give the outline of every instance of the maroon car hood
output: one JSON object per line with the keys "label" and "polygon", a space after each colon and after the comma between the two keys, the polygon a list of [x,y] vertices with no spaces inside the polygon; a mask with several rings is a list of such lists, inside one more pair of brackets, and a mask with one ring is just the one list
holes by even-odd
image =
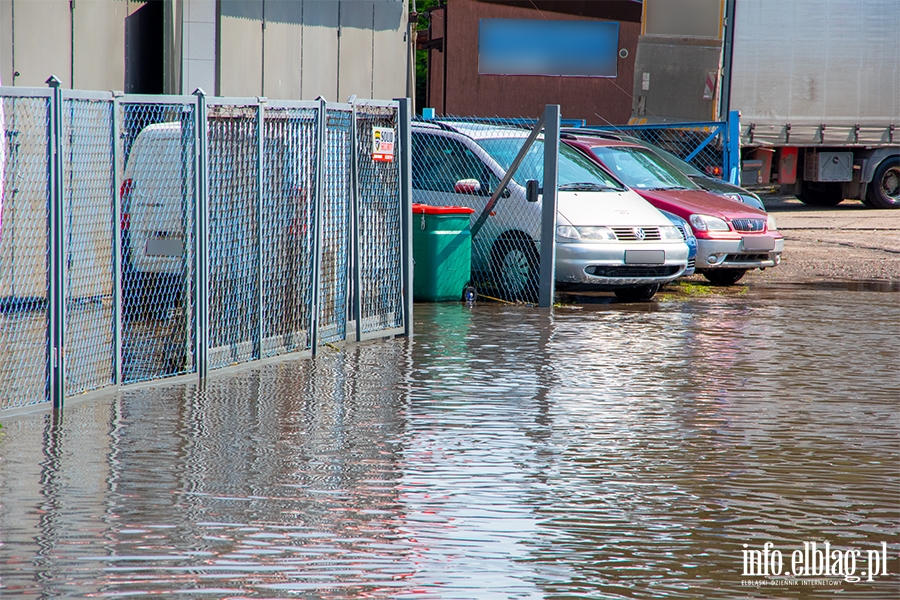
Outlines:
{"label": "maroon car hood", "polygon": [[741,202],[701,190],[643,190],[632,188],[657,208],[671,212],[686,219],[692,214],[699,213],[714,216],[726,217],[730,220],[736,218],[761,218],[766,219],[768,215],[764,212]]}

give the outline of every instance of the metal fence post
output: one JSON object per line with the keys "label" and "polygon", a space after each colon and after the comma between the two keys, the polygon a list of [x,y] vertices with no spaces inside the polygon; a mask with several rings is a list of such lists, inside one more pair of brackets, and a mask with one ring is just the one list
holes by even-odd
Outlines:
{"label": "metal fence post", "polygon": [[543,186],[540,266],[539,307],[549,307],[553,304],[555,289],[555,239],[557,216],[558,163],[560,131],[560,105],[546,105],[544,113],[544,179]]}
{"label": "metal fence post", "polygon": [[314,357],[317,353],[318,339],[319,309],[323,243],[323,216],[325,203],[324,199],[325,183],[326,134],[327,120],[326,115],[327,103],[320,95],[317,119],[316,189],[316,196],[314,222],[313,266],[310,325],[311,352]]}
{"label": "metal fence post", "polygon": [[66,260],[65,229],[65,211],[63,177],[62,118],[62,95],[61,82],[53,75],[45,82],[53,89],[50,108],[49,147],[50,166],[49,164],[50,194],[49,202],[50,282],[49,299],[50,323],[49,348],[50,372],[49,390],[54,410],[63,409],[65,394],[65,301],[66,297],[65,282]]}
{"label": "metal fence post", "polygon": [[726,141],[726,158],[727,180],[734,185],[740,185],[740,111],[733,110],[728,113]]}
{"label": "metal fence post", "polygon": [[354,320],[355,340],[361,341],[361,281],[359,233],[360,229],[359,216],[359,166],[357,114],[357,109],[355,101],[356,96],[354,94],[349,100],[351,107],[351,169],[350,178],[351,212],[350,234],[352,279],[351,312]]}
{"label": "metal fence post", "polygon": [[412,201],[411,164],[411,102],[409,98],[398,98],[399,168],[399,179],[401,222],[401,241],[403,300],[404,313],[403,318],[404,335],[410,338],[413,334],[413,264],[412,241]]}
{"label": "metal fence post", "polygon": [[197,371],[200,382],[204,383],[208,375],[209,363],[209,297],[208,282],[209,260],[208,227],[209,215],[208,192],[208,132],[206,94],[201,88],[197,88],[194,93],[197,100],[195,134],[195,212],[194,217],[195,229],[195,266],[194,270],[196,281],[195,306],[196,311],[195,324],[195,338]]}
{"label": "metal fence post", "polygon": [[257,116],[257,187],[256,210],[256,235],[257,239],[256,258],[257,313],[256,354],[257,359],[263,358],[264,320],[263,265],[263,225],[262,227],[264,200],[263,194],[264,172],[264,105],[267,100],[263,97],[258,97]]}
{"label": "metal fence post", "polygon": [[123,169],[118,168],[121,157],[118,140],[121,124],[119,120],[120,94],[114,93],[110,107],[112,111],[110,132],[112,151],[113,213],[112,219],[114,292],[113,303],[113,385],[121,385],[123,368],[122,361],[122,303],[123,284],[122,280],[124,267],[121,229],[122,211],[120,190]]}

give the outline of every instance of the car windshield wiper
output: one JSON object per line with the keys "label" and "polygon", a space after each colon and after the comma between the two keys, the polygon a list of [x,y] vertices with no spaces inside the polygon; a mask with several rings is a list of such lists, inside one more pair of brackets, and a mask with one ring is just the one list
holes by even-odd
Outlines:
{"label": "car windshield wiper", "polygon": [[680,186],[662,186],[664,187],[660,187],[650,188],[651,191],[664,190],[686,190],[693,189],[688,187]]}
{"label": "car windshield wiper", "polygon": [[623,191],[619,188],[593,182],[576,182],[574,183],[570,183],[559,185],[558,189],[564,191],[608,191],[606,190]]}

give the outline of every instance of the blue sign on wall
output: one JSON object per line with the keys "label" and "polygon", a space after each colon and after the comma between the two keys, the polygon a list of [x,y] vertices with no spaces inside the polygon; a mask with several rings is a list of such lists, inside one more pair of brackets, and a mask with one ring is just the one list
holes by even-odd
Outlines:
{"label": "blue sign on wall", "polygon": [[619,23],[613,22],[558,20],[480,19],[479,24],[479,74],[572,76],[593,77],[616,77]]}

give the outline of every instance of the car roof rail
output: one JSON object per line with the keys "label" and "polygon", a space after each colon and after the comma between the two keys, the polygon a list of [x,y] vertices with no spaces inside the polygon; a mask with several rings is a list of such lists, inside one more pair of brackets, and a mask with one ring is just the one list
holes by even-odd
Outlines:
{"label": "car roof rail", "polygon": [[412,120],[412,126],[426,126],[435,129],[460,133],[456,128],[445,122],[440,121],[436,119],[423,119],[419,117]]}
{"label": "car roof rail", "polygon": [[591,129],[587,127],[584,128],[562,128],[560,132],[577,136],[588,137],[595,137],[607,139],[623,141],[623,135],[610,132]]}

